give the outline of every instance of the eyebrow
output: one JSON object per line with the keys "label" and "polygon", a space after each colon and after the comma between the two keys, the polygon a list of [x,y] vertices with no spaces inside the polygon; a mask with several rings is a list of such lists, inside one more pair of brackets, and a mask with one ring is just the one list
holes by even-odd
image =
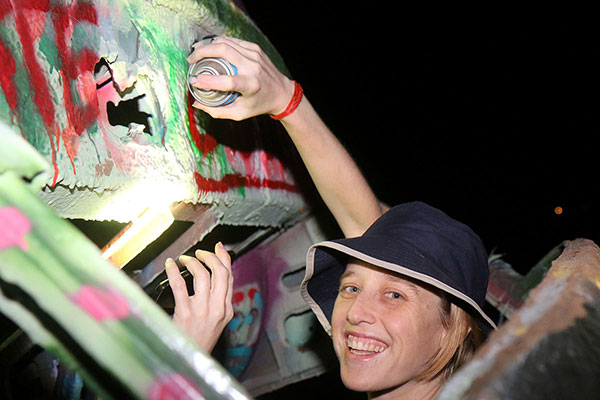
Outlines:
{"label": "eyebrow", "polygon": [[340,281],[348,276],[353,275],[354,275],[356,274],[350,271],[346,271],[343,273],[342,274],[339,279]]}
{"label": "eyebrow", "polygon": [[390,274],[386,274],[386,278],[394,282],[404,285],[410,290],[417,292],[420,290],[419,286],[409,280],[405,278],[403,278]]}
{"label": "eyebrow", "polygon": [[[392,270],[390,273],[386,272],[385,274],[387,279],[393,282],[406,286],[408,290],[411,290],[415,292],[419,292],[420,287],[416,284],[404,277],[396,276]],[[340,276],[339,280],[340,282],[347,277],[352,276],[357,274],[351,271],[346,271]]]}

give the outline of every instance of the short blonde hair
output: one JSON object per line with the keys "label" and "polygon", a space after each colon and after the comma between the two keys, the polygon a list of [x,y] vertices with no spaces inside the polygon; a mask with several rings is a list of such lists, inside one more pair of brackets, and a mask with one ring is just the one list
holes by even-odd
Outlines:
{"label": "short blonde hair", "polygon": [[483,342],[483,336],[476,319],[458,305],[449,300],[449,296],[440,291],[439,294],[441,298],[439,307],[441,322],[445,330],[441,340],[441,346],[437,353],[433,356],[425,370],[416,379],[420,381],[428,381],[442,375],[445,382],[457,369],[471,358],[475,351]]}

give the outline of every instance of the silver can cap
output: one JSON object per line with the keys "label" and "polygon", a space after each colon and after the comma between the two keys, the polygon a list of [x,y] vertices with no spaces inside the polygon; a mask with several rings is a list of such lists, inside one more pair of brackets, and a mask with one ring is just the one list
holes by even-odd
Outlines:
{"label": "silver can cap", "polygon": [[220,106],[232,103],[239,95],[239,92],[222,91],[207,89],[201,89],[194,87],[190,81],[192,77],[202,74],[221,75],[237,75],[237,69],[231,64],[223,58],[204,58],[193,64],[189,67],[187,80],[188,88],[193,97],[199,102],[208,106]]}

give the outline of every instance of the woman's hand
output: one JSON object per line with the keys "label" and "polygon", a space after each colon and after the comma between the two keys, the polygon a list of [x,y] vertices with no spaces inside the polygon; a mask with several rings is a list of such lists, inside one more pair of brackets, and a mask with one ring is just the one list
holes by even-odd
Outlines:
{"label": "woman's hand", "polygon": [[233,285],[233,279],[230,256],[222,244],[218,243],[215,247],[215,252],[196,250],[195,257],[182,256],[178,259],[190,272],[193,276],[194,284],[194,294],[190,297],[184,278],[180,275],[178,267],[172,259],[168,259],[164,265],[175,300],[175,309],[172,321],[186,333],[207,353],[211,352],[225,327],[234,315],[232,303]]}
{"label": "woman's hand", "polygon": [[[350,155],[313,108],[305,95],[293,112],[280,120],[295,145],[321,196],[347,238],[360,235],[382,214],[380,204],[362,173]],[[227,91],[235,91],[241,94],[235,101],[225,106],[209,107],[195,101],[194,106],[205,111],[213,117],[240,120],[263,114],[279,114],[286,109],[294,94],[294,82],[281,73],[264,53],[258,45],[229,37],[216,37],[208,44],[197,43],[188,61],[192,63],[206,57],[221,57],[236,66],[238,75],[230,76],[198,75],[194,87]]]}
{"label": "woman's hand", "polygon": [[237,75],[232,76],[201,74],[192,82],[195,87],[214,90],[239,92],[241,95],[233,102],[225,106],[214,107],[206,106],[196,101],[193,106],[206,112],[215,118],[224,118],[236,120],[241,120],[263,114],[278,114],[286,108],[294,92],[294,83],[280,72],[258,45],[238,39],[229,37],[216,37],[208,44],[195,43],[193,52],[188,58],[188,62],[193,63],[207,57],[222,57],[237,68]]}

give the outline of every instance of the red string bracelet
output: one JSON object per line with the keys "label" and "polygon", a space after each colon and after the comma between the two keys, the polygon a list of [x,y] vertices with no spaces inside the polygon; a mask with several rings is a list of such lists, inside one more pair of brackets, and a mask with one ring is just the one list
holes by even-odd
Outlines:
{"label": "red string bracelet", "polygon": [[279,120],[293,113],[296,109],[300,103],[303,97],[303,90],[299,83],[294,80],[294,92],[292,97],[289,103],[284,111],[279,114],[275,115],[270,115],[270,117],[276,120]]}

